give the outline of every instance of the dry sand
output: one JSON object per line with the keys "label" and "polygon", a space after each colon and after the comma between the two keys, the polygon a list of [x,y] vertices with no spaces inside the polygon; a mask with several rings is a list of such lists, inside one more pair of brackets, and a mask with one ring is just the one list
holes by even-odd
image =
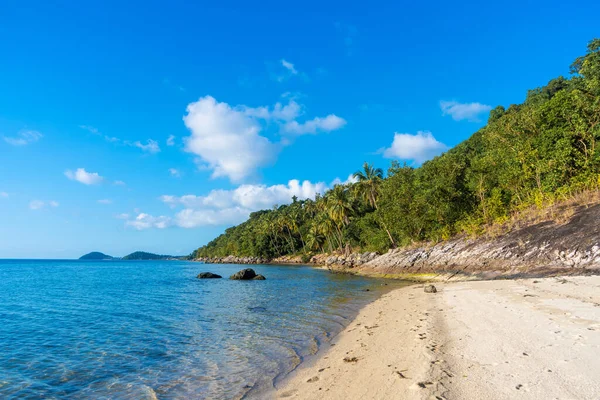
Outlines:
{"label": "dry sand", "polygon": [[278,387],[274,397],[283,399],[600,399],[600,277],[567,277],[538,279],[470,282],[436,283],[438,294],[423,293],[423,285],[410,286],[392,291],[364,308],[350,326],[333,340],[333,346],[327,350],[311,365],[302,367]]}

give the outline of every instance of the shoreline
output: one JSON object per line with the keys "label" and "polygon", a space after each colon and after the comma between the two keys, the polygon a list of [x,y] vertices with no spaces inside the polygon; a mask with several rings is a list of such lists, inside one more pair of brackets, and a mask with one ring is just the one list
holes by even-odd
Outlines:
{"label": "shoreline", "polygon": [[562,278],[525,279],[436,283],[437,294],[424,293],[422,285],[413,285],[392,290],[365,306],[348,326],[331,340],[331,346],[318,353],[316,359],[300,366],[277,385],[273,399],[440,399],[459,398],[463,399],[562,398],[595,399],[600,397],[600,385],[595,376],[600,369],[600,359],[594,356],[600,349],[600,276],[569,276]]}
{"label": "shoreline", "polygon": [[[423,290],[421,285],[409,285],[389,291],[363,307],[349,325],[332,339],[328,347],[307,364],[301,363],[297,369],[277,384],[273,398],[306,399],[379,398],[383,399],[394,398],[394,393],[400,390],[411,390],[406,379],[401,378],[398,372],[405,376],[426,377],[426,362],[420,358],[423,342],[406,341],[415,325],[419,325],[422,314],[418,308],[428,308],[428,299],[424,296],[414,296]],[[392,341],[397,344],[396,352],[389,352],[386,343]]]}
{"label": "shoreline", "polygon": [[[332,331],[324,332],[324,336],[315,336],[316,346],[316,351],[305,355],[299,358],[299,362],[290,370],[281,372],[272,379],[272,387],[268,389],[262,388],[252,388],[243,394],[240,399],[249,400],[263,400],[267,398],[275,398],[277,392],[277,388],[294,378],[300,370],[314,366],[325,353],[335,346],[335,341],[356,319],[365,308],[370,306],[378,301],[384,296],[396,290],[414,285],[410,282],[387,282],[390,280],[378,279],[373,278],[373,286],[366,290],[376,294],[374,297],[357,306],[354,310],[353,314],[346,318],[347,323],[341,326],[341,329]],[[301,266],[314,267],[309,265],[295,264],[293,266]],[[270,265],[282,265],[280,264],[267,264]]]}

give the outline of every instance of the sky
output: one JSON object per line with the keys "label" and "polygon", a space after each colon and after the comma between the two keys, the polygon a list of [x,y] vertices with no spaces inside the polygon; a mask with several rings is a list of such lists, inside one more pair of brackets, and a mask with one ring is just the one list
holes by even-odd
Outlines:
{"label": "sky", "polygon": [[568,75],[571,62],[585,51],[588,40],[600,36],[600,2],[584,0],[570,7],[559,1],[455,2],[306,2],[58,1],[6,1],[0,4],[0,258],[75,258],[93,250],[119,257],[137,250],[176,255],[187,254],[243,220],[253,211],[287,203],[293,196],[308,198],[346,180],[366,161],[386,170],[393,159],[416,166],[463,141],[485,124],[490,108],[522,102],[528,89],[542,86],[554,77]]}

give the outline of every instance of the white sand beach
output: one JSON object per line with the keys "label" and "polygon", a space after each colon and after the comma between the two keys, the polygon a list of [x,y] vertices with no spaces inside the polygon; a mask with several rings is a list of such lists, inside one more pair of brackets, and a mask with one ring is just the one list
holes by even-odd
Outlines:
{"label": "white sand beach", "polygon": [[437,283],[438,292],[434,294],[425,293],[421,284],[394,290],[364,308],[350,325],[332,341],[333,346],[325,351],[311,365],[303,366],[277,388],[276,398],[287,399],[600,399],[600,276]]}

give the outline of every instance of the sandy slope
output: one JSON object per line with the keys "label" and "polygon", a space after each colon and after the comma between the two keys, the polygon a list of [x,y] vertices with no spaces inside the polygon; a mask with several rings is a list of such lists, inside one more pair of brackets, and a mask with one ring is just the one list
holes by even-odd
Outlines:
{"label": "sandy slope", "polygon": [[[438,294],[425,294],[421,285],[394,290],[363,309],[354,322],[334,340],[334,346],[325,352],[313,365],[302,368],[278,389],[276,398],[305,399],[594,399],[600,399],[600,277],[569,277],[507,281],[465,282],[437,284]],[[356,356],[357,361],[343,361]]]}

